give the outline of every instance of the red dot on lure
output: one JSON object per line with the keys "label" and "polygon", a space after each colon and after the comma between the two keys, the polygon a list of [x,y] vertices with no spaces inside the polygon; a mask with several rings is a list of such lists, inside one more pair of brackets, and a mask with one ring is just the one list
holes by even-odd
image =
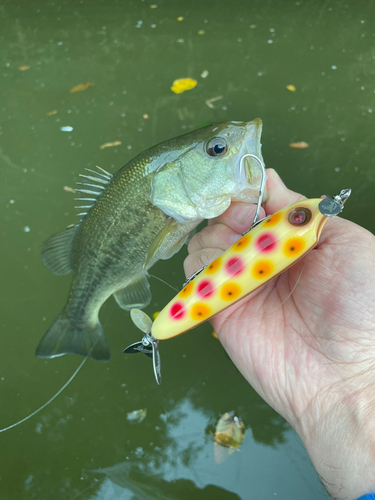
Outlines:
{"label": "red dot on lure", "polygon": [[256,242],[256,247],[262,252],[269,252],[275,249],[276,245],[276,240],[275,236],[271,233],[265,233],[261,235],[260,235]]}
{"label": "red dot on lure", "polygon": [[170,309],[170,315],[172,319],[176,319],[177,320],[182,319],[185,314],[185,309],[183,304],[178,302],[177,302],[173,304]]}
{"label": "red dot on lure", "polygon": [[207,280],[205,280],[200,283],[199,284],[197,288],[198,294],[201,298],[207,298],[211,296],[214,292],[214,287],[211,281]]}
{"label": "red dot on lure", "polygon": [[232,257],[234,258],[229,259],[225,266],[226,268],[227,273],[232,276],[237,275],[238,275],[242,272],[244,268],[244,264],[241,258],[237,257]]}

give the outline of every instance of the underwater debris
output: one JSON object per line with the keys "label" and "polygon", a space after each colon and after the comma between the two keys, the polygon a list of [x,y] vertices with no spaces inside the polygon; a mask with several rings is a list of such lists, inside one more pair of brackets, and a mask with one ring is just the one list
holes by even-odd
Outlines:
{"label": "underwater debris", "polygon": [[53,115],[57,114],[57,110],[53,110],[48,112],[45,114],[48,116],[53,116]]}
{"label": "underwater debris", "polygon": [[74,93],[86,90],[87,89],[94,86],[94,83],[90,82],[86,82],[88,83],[80,84],[79,84],[70,89],[70,93]]}
{"label": "underwater debris", "polygon": [[30,66],[26,65],[22,65],[17,68],[21,71],[26,71],[30,69]]}
{"label": "underwater debris", "polygon": [[296,87],[294,85],[290,84],[285,87],[289,90],[289,91],[294,92],[296,91]]}
{"label": "underwater debris", "polygon": [[145,418],[147,414],[147,408],[143,409],[137,410],[127,413],[127,417],[126,417],[129,422],[133,424],[138,424],[142,422]]}
{"label": "underwater debris", "polygon": [[115,141],[113,142],[109,142],[105,143],[100,146],[100,149],[105,149],[105,148],[117,146],[122,144],[122,142],[120,141]]}
{"label": "underwater debris", "polygon": [[205,101],[206,105],[210,108],[213,109],[216,107],[213,105],[213,101],[214,102],[223,98],[223,96],[217,96],[215,97]]}
{"label": "underwater debris", "polygon": [[216,426],[214,442],[214,458],[216,463],[219,464],[223,462],[228,456],[237,451],[245,436],[245,426],[240,418],[236,416],[234,411],[224,413],[219,420]]}
{"label": "underwater debris", "polygon": [[304,149],[310,146],[309,145],[309,144],[303,141],[299,142],[291,143],[290,142],[289,147],[297,149]]}

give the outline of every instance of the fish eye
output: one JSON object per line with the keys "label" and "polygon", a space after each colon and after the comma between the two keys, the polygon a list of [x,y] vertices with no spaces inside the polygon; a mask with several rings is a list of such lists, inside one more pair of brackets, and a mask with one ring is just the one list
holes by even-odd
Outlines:
{"label": "fish eye", "polygon": [[303,226],[309,223],[311,219],[312,215],[312,213],[308,208],[304,207],[297,207],[289,212],[288,216],[288,220],[292,225],[297,226]]}
{"label": "fish eye", "polygon": [[212,139],[208,142],[208,143],[206,147],[207,153],[211,156],[215,157],[216,156],[221,156],[223,155],[227,152],[228,148],[226,141],[222,138],[221,137],[217,137]]}

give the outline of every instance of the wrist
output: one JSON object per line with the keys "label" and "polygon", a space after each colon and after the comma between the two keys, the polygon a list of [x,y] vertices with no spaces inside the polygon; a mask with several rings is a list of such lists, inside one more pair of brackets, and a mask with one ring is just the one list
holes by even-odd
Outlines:
{"label": "wrist", "polygon": [[309,409],[300,421],[297,430],[308,452],[313,464],[327,491],[334,500],[354,500],[375,490],[375,386],[374,381],[368,374],[367,387],[349,392],[333,388],[324,395],[316,398]]}

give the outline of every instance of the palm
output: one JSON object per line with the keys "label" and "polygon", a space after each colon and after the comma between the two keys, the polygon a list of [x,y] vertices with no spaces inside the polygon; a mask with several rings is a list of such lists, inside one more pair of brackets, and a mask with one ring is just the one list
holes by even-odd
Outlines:
{"label": "palm", "polygon": [[[311,401],[339,382],[343,375],[341,368],[347,373],[355,374],[360,363],[369,357],[368,351],[369,345],[373,350],[371,356],[375,356],[375,346],[372,338],[375,331],[375,318],[368,314],[375,292],[375,284],[370,280],[366,281],[374,248],[368,250],[367,257],[363,238],[372,238],[366,231],[346,221],[336,220],[327,225],[320,246],[293,267],[267,285],[256,294],[252,295],[215,317],[212,323],[227,351],[243,374],[266,400],[288,420],[298,419],[310,405]],[[359,334],[364,342],[360,347],[354,340]]]}

